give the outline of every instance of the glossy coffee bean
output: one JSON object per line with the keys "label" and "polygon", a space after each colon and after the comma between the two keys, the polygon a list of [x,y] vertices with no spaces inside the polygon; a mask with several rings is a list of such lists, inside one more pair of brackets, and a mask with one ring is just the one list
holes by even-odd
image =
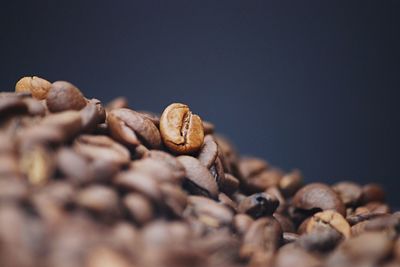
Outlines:
{"label": "glossy coffee bean", "polygon": [[160,133],[154,123],[145,116],[135,111],[128,109],[124,108],[122,109],[114,109],[108,113],[107,120],[108,125],[111,133],[114,138],[119,141],[125,144],[130,145],[136,146],[142,143],[146,146],[156,149],[161,147],[161,140]]}
{"label": "glossy coffee bean", "polygon": [[240,202],[238,209],[239,213],[245,213],[251,216],[256,219],[263,216],[272,215],[276,209],[279,205],[279,201],[274,197],[266,193],[257,193],[245,198],[245,199]]}
{"label": "glossy coffee bean", "polygon": [[57,112],[69,110],[80,110],[86,106],[86,100],[80,90],[72,84],[67,82],[61,81],[57,81],[52,84],[46,98],[46,102],[48,109],[52,112]]}
{"label": "glossy coffee bean", "polygon": [[192,113],[187,105],[175,103],[168,106],[164,111],[160,119],[160,128],[161,136],[166,147],[176,154],[191,154],[198,151],[203,144],[204,136],[204,131],[202,122],[199,116]]}
{"label": "glossy coffee bean", "polygon": [[293,199],[293,205],[297,208],[304,210],[313,210],[317,209],[324,210],[329,210],[331,209],[336,211],[342,215],[345,215],[345,208],[343,203],[337,193],[333,191],[330,187],[324,184],[318,183],[312,183],[301,188],[295,195]]}

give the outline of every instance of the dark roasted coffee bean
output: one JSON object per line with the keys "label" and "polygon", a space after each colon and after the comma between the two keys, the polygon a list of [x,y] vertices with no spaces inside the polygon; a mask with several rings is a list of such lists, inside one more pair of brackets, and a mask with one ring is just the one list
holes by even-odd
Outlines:
{"label": "dark roasted coffee bean", "polygon": [[146,118],[153,122],[156,127],[159,128],[160,118],[161,117],[157,114],[149,111],[139,111],[140,114]]}
{"label": "dark roasted coffee bean", "polygon": [[169,183],[165,183],[160,185],[160,189],[162,194],[163,200],[163,204],[169,213],[176,217],[182,217],[182,215],[187,204],[187,196],[186,192],[183,191],[180,186],[177,186]]}
{"label": "dark roasted coffee bean", "polygon": [[337,194],[328,186],[324,184],[318,183],[312,183],[301,188],[295,195],[293,199],[293,204],[296,208],[304,210],[316,210],[318,209],[323,210],[327,210],[332,209],[338,212],[342,215],[345,215],[345,208],[343,203]]}
{"label": "dark roasted coffee bean", "polygon": [[303,178],[301,172],[298,170],[293,170],[293,171],[287,174],[282,177],[279,183],[279,187],[283,194],[288,197],[289,196],[293,196],[301,187],[303,183]]}
{"label": "dark roasted coffee bean", "polygon": [[283,232],[289,232],[294,233],[295,231],[295,227],[292,221],[286,216],[278,213],[274,213],[273,216],[279,223],[281,226]]}
{"label": "dark roasted coffee bean", "polygon": [[112,162],[121,165],[127,165],[130,161],[130,153],[125,147],[114,141],[110,138],[106,136],[94,135],[82,135],[75,140],[73,147],[75,151],[91,160],[102,160]]}
{"label": "dark roasted coffee bean", "polygon": [[119,141],[125,144],[129,145],[138,146],[142,141],[144,145],[156,149],[161,147],[161,137],[159,131],[152,121],[143,115],[135,111],[128,109],[122,108],[124,109],[115,109],[109,112],[107,118],[107,122],[111,133],[114,138]]}
{"label": "dark roasted coffee bean", "polygon": [[57,164],[58,168],[62,173],[68,179],[75,184],[83,184],[91,182],[94,178],[94,174],[91,169],[88,160],[83,156],[71,149],[67,148],[63,148],[58,151],[57,156]]}
{"label": "dark roasted coffee bean", "polygon": [[360,200],[362,195],[362,187],[357,184],[352,182],[346,181],[345,181],[334,184],[332,187],[334,191],[338,194],[342,201],[346,206],[353,206],[357,204]]}
{"label": "dark roasted coffee bean", "polygon": [[237,211],[238,207],[237,203],[228,196],[227,195],[223,193],[219,193],[218,198],[219,202],[223,204],[228,207],[235,212]]}
{"label": "dark roasted coffee bean", "polygon": [[253,176],[247,180],[245,185],[246,191],[251,192],[261,192],[271,187],[277,187],[279,184],[280,180],[283,175],[281,171],[277,169],[270,169]]}
{"label": "dark roasted coffee bean", "polygon": [[153,218],[154,214],[154,210],[151,202],[145,197],[139,194],[135,193],[130,193],[124,197],[123,202],[124,206],[132,218],[138,223],[142,225],[148,222]]}
{"label": "dark roasted coffee bean", "polygon": [[85,107],[87,102],[85,98],[79,89],[72,84],[68,82],[62,81],[57,81],[52,84],[50,89],[46,97],[46,103],[49,111],[53,112],[57,112],[69,110],[80,110]]}
{"label": "dark roasted coffee bean", "polygon": [[90,132],[94,130],[98,124],[103,123],[105,120],[106,116],[104,108],[102,106],[100,101],[96,99],[92,99],[87,102],[87,104],[80,112],[82,124],[82,131],[86,132]]}
{"label": "dark roasted coffee bean", "polygon": [[262,172],[268,169],[269,166],[267,162],[261,159],[252,157],[245,157],[241,159],[240,158],[239,167],[240,171],[243,176],[243,177],[248,178],[261,173]]}
{"label": "dark roasted coffee bean", "polygon": [[200,151],[199,152],[198,158],[201,163],[208,168],[209,168],[214,164],[216,159],[218,155],[218,147],[216,143],[211,135],[206,135],[208,136],[205,136],[203,145]]}
{"label": "dark roasted coffee bean", "polygon": [[276,211],[278,213],[283,213],[286,211],[287,207],[286,199],[284,197],[278,187],[272,186],[273,187],[269,187],[265,192],[272,196],[279,201],[279,205]]}
{"label": "dark roasted coffee bean", "polygon": [[198,151],[203,144],[204,136],[202,121],[199,116],[192,113],[187,105],[175,103],[168,106],[164,111],[160,119],[160,128],[161,136],[166,147],[176,154],[190,154]]}
{"label": "dark roasted coffee bean", "polygon": [[239,186],[239,180],[235,177],[232,175],[228,173],[225,173],[224,175],[224,179],[221,181],[219,186],[221,191],[227,193],[225,194],[231,195],[236,191],[238,190]]}
{"label": "dark roasted coffee bean", "polygon": [[217,183],[214,178],[211,174],[196,158],[189,156],[180,156],[176,159],[183,165],[186,175],[186,184],[189,190],[193,192],[216,198],[218,194],[218,187]]}
{"label": "dark roasted coffee bean", "polygon": [[130,166],[131,169],[137,172],[142,172],[150,176],[154,179],[160,182],[170,182],[180,184],[184,176],[184,171],[176,171],[169,166],[165,161],[158,160],[151,158],[144,158],[144,159],[133,161]]}
{"label": "dark roasted coffee bean", "polygon": [[317,228],[331,228],[335,230],[341,234],[346,238],[350,238],[350,226],[344,217],[340,214],[339,213],[332,210],[325,210],[325,211],[314,214],[308,222],[306,228],[306,232],[309,233],[313,231]]}
{"label": "dark roasted coffee bean", "polygon": [[367,184],[362,187],[362,201],[363,203],[374,202],[384,202],[385,198],[385,193],[383,189],[380,185],[373,183],[369,184]]}
{"label": "dark roasted coffee bean", "polygon": [[238,209],[239,213],[246,213],[254,218],[258,218],[264,216],[272,215],[276,209],[279,205],[279,201],[274,197],[266,193],[257,193],[245,198],[245,199],[240,202]]}
{"label": "dark roasted coffee bean", "polygon": [[311,252],[327,252],[333,250],[339,243],[343,239],[343,235],[333,228],[331,227],[315,227],[312,231],[305,234],[301,235],[297,242],[300,246],[307,250]]}

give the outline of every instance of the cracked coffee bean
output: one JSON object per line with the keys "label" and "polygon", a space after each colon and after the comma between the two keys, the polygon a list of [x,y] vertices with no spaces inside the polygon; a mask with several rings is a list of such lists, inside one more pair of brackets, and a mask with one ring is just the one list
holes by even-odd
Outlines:
{"label": "cracked coffee bean", "polygon": [[39,100],[45,100],[51,88],[51,83],[44,79],[36,76],[32,76],[34,77],[24,77],[19,80],[16,84],[15,89],[15,91],[20,93],[23,92],[31,93],[33,97]]}
{"label": "cracked coffee bean", "polygon": [[164,111],[160,119],[160,128],[161,136],[166,147],[176,154],[191,154],[198,151],[203,144],[204,137],[204,133],[202,121],[199,116],[192,113],[187,105],[175,103],[168,106]]}

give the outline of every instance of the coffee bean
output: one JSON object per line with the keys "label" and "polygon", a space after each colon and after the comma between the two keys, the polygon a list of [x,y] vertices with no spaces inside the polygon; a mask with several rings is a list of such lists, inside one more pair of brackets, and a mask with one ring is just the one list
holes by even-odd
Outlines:
{"label": "coffee bean", "polygon": [[98,124],[102,123],[105,121],[106,115],[105,110],[102,106],[100,101],[96,99],[93,99],[88,101],[86,106],[80,111],[82,126],[83,131],[88,132],[90,132],[94,130]]}
{"label": "coffee bean", "polygon": [[342,182],[336,183],[336,184],[332,186],[333,190],[338,194],[342,201],[346,206],[351,206],[355,205],[360,201],[362,194],[362,187],[357,184],[352,182],[344,181]]}
{"label": "coffee bean", "polygon": [[292,233],[296,232],[295,231],[295,227],[292,221],[286,216],[278,213],[274,213],[273,216],[279,223],[281,227],[283,232]]}
{"label": "coffee bean", "polygon": [[312,183],[301,188],[295,195],[293,199],[293,205],[297,208],[305,210],[315,210],[313,209],[327,210],[331,209],[336,211],[342,215],[345,215],[345,208],[342,201],[336,193],[328,186],[324,184],[318,183]]}
{"label": "coffee bean", "polygon": [[286,244],[292,243],[298,240],[300,236],[299,235],[292,232],[284,232],[283,235],[283,242],[284,246]]}
{"label": "coffee bean", "polygon": [[297,243],[291,243],[282,247],[278,252],[276,257],[274,266],[279,267],[294,267],[292,266],[301,267],[317,267],[321,266],[321,260],[316,256],[300,247]]}
{"label": "coffee bean", "polygon": [[384,202],[385,198],[385,193],[383,189],[380,185],[372,183],[370,184],[364,185],[362,188],[362,201],[363,203],[374,202]]}
{"label": "coffee bean", "polygon": [[[184,177],[183,166],[180,171],[174,171],[176,170],[169,167],[171,166],[163,161],[158,160],[151,158],[144,158],[146,159],[137,160],[131,163],[130,168],[137,172],[142,172],[150,176],[154,179],[160,182],[170,182],[180,184]],[[178,165],[173,165],[176,166]]]}
{"label": "coffee bean", "polygon": [[36,76],[32,76],[34,77],[24,77],[19,80],[16,84],[15,89],[15,91],[19,93],[22,92],[27,92],[31,93],[34,98],[41,100],[46,99],[46,98],[51,87],[51,83],[44,79]]}
{"label": "coffee bean", "polygon": [[252,193],[257,192],[261,192],[271,187],[277,187],[283,175],[283,174],[280,170],[276,169],[269,169],[251,177],[246,181],[245,186],[245,190]]}
{"label": "coffee bean", "polygon": [[51,152],[44,147],[40,146],[34,146],[29,149],[25,149],[22,153],[20,163],[20,167],[23,174],[25,174],[29,182],[33,185],[42,185],[48,181],[52,175],[54,171],[54,164]]}
{"label": "coffee bean", "polygon": [[216,198],[218,194],[218,187],[217,183],[214,178],[211,174],[200,162],[200,161],[193,157],[189,156],[180,156],[176,158],[182,164],[185,170],[186,176],[186,184],[189,188],[188,189],[193,192],[203,194],[211,197]]}
{"label": "coffee bean", "polygon": [[108,112],[109,112],[114,109],[128,108],[128,100],[126,98],[122,97],[118,97],[114,99],[111,102],[107,103],[106,107],[105,107]]}
{"label": "coffee bean", "polygon": [[308,222],[306,227],[306,231],[309,233],[311,232],[316,228],[323,227],[332,228],[342,234],[345,238],[349,238],[350,236],[350,226],[344,217],[340,214],[339,213],[332,210],[324,210],[326,211],[316,213],[312,217]]}
{"label": "coffee bean", "polygon": [[69,179],[75,184],[85,184],[91,182],[94,178],[94,174],[89,166],[89,161],[83,156],[71,149],[63,148],[58,151],[57,156],[57,165],[60,171]]}
{"label": "coffee bean", "polygon": [[159,128],[160,118],[161,117],[157,114],[149,111],[139,111],[140,114],[146,118],[153,122],[156,127]]}
{"label": "coffee bean", "polygon": [[232,175],[228,173],[225,173],[224,175],[224,179],[220,182],[219,186],[221,191],[224,192],[229,195],[233,194],[239,187],[239,180],[235,177]]}
{"label": "coffee bean", "polygon": [[76,197],[77,204],[81,207],[100,214],[111,215],[115,215],[118,211],[118,197],[115,191],[108,187],[99,185],[93,185],[79,191]]}
{"label": "coffee bean", "polygon": [[287,174],[282,177],[279,183],[279,187],[282,192],[285,196],[292,196],[301,188],[303,181],[302,175],[300,171],[299,170],[295,170]]}
{"label": "coffee bean", "polygon": [[245,214],[236,214],[233,219],[233,224],[235,231],[241,235],[245,234],[248,230],[250,226],[253,222],[254,221],[253,218]]}
{"label": "coffee bean", "polygon": [[126,148],[112,140],[112,139],[106,136],[82,135],[76,139],[73,146],[75,151],[91,160],[97,159],[117,163],[115,164],[124,165],[130,163],[130,153]]}
{"label": "coffee bean", "polygon": [[192,113],[187,105],[175,103],[168,106],[164,111],[160,119],[160,128],[161,136],[166,147],[176,154],[190,154],[198,151],[202,146],[204,138],[204,132],[202,122],[199,116]]}
{"label": "coffee bean", "polygon": [[164,203],[163,204],[166,210],[168,215],[169,213],[172,217],[176,217],[181,218],[186,207],[187,203],[187,194],[182,190],[180,186],[174,185],[169,183],[165,183],[160,185],[160,188],[162,195]]}
{"label": "coffee bean", "polygon": [[131,193],[127,195],[123,198],[123,203],[125,207],[134,220],[141,225],[146,223],[150,221],[153,217],[154,216],[154,212],[153,207],[151,203],[148,199],[141,195],[136,193]]}
{"label": "coffee bean", "polygon": [[125,144],[136,146],[142,142],[146,146],[156,149],[161,147],[161,139],[160,134],[157,128],[152,121],[147,118],[141,114],[132,110],[123,108],[125,109],[115,109],[109,112],[107,118],[107,122],[109,126],[110,131],[113,137],[117,140]]}
{"label": "coffee bean", "polygon": [[208,168],[209,168],[214,164],[216,159],[218,155],[218,147],[216,143],[211,135],[206,135],[208,136],[205,136],[203,145],[200,151],[199,152],[198,158],[201,163]]}
{"label": "coffee bean", "polygon": [[240,171],[243,176],[243,177],[248,178],[256,175],[268,169],[269,166],[267,162],[261,159],[252,157],[245,157],[241,159],[239,163],[239,167]]}
{"label": "coffee bean", "polygon": [[238,210],[240,213],[245,213],[253,217],[254,218],[258,218],[263,216],[272,215],[275,211],[279,204],[278,200],[272,196],[266,193],[257,193],[248,197],[241,201],[239,205]]}
{"label": "coffee bean", "polygon": [[327,227],[321,226],[323,227],[316,227],[311,231],[305,234],[301,235],[297,242],[300,246],[307,250],[311,252],[315,252],[324,253],[332,251],[343,239],[343,235],[335,229],[331,227]]}
{"label": "coffee bean", "polygon": [[80,90],[72,84],[64,81],[57,81],[52,84],[50,90],[49,90],[46,98],[46,102],[48,109],[52,112],[57,112],[69,110],[80,110],[86,106],[86,100]]}
{"label": "coffee bean", "polygon": [[206,121],[202,121],[203,128],[204,130],[204,134],[207,135],[213,134],[215,130],[215,125],[210,122]]}

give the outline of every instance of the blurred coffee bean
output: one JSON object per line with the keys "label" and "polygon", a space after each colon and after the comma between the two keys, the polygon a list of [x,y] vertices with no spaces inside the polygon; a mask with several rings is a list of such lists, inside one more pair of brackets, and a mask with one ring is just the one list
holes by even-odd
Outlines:
{"label": "blurred coffee bean", "polygon": [[301,187],[303,183],[303,178],[301,172],[298,170],[293,170],[292,172],[288,173],[282,177],[279,183],[279,187],[283,194],[288,197],[294,195]]}
{"label": "blurred coffee bean", "polygon": [[252,157],[245,157],[240,159],[239,166],[240,171],[243,176],[243,177],[248,178],[261,173],[262,172],[268,169],[269,166],[267,162],[261,159]]}
{"label": "blurred coffee bean", "polygon": [[176,158],[182,164],[185,170],[186,175],[186,179],[184,183],[186,185],[188,190],[194,193],[199,194],[205,195],[214,198],[216,198],[218,194],[218,187],[217,183],[214,178],[211,174],[200,162],[200,161],[193,157],[189,156],[180,156]]}
{"label": "blurred coffee bean", "polygon": [[0,178],[0,202],[3,203],[10,201],[21,201],[25,200],[28,196],[29,191],[28,184],[20,177],[8,177],[6,178]]}
{"label": "blurred coffee bean", "polygon": [[320,183],[312,183],[301,188],[295,195],[293,199],[293,204],[296,208],[304,210],[313,210],[318,209],[323,210],[327,210],[331,209],[336,211],[342,215],[345,215],[345,208],[343,203],[337,194],[328,186],[324,184]]}
{"label": "blurred coffee bean", "polygon": [[80,110],[85,107],[87,102],[85,98],[79,89],[72,84],[68,82],[62,81],[57,81],[52,84],[50,89],[48,92],[46,99],[46,103],[49,111],[53,112],[57,112],[69,110]]}
{"label": "blurred coffee bean", "polygon": [[114,109],[128,108],[128,100],[124,97],[118,97],[107,103],[107,105],[105,107],[108,112],[109,112]]}
{"label": "blurred coffee bean", "polygon": [[203,144],[204,136],[204,131],[202,121],[199,116],[192,113],[187,105],[175,103],[168,106],[164,111],[160,119],[160,128],[161,136],[166,147],[176,154],[191,154],[198,151]]}
{"label": "blurred coffee bean", "polygon": [[246,214],[236,214],[233,219],[233,226],[236,232],[240,234],[240,235],[244,235],[248,230],[251,224],[253,223],[254,219]]}
{"label": "blurred coffee bean", "polygon": [[245,186],[245,190],[252,193],[256,192],[260,192],[264,191],[270,187],[277,187],[279,184],[281,177],[282,179],[283,174],[280,170],[276,169],[269,169],[251,177],[247,180]]}
{"label": "blurred coffee bean", "polygon": [[94,174],[91,169],[89,165],[89,161],[83,156],[79,154],[73,150],[68,148],[63,148],[58,151],[57,156],[57,165],[59,170],[63,173],[66,178],[71,180],[75,184],[85,184],[91,182],[94,178]]}
{"label": "blurred coffee bean", "polygon": [[124,206],[130,215],[134,220],[135,221],[141,225],[142,225],[148,222],[153,218],[154,214],[154,212],[153,207],[151,203],[148,199],[141,195],[136,193],[130,193],[124,197],[123,202]]}
{"label": "blurred coffee bean", "polygon": [[46,112],[46,107],[39,101],[35,99],[29,98],[24,98],[23,101],[26,105],[29,115],[36,116],[44,116]]}
{"label": "blurred coffee bean", "polygon": [[374,202],[384,202],[385,200],[385,193],[383,189],[379,184],[371,183],[372,184],[367,184],[362,187],[362,201],[363,203]]}
{"label": "blurred coffee bean", "polygon": [[108,247],[96,247],[95,249],[91,249],[86,258],[84,267],[130,267],[132,266],[125,256],[112,249]]}
{"label": "blurred coffee bean", "polygon": [[278,213],[274,213],[273,216],[279,223],[281,227],[283,232],[292,233],[296,232],[295,231],[295,227],[292,221],[286,216]]}
{"label": "blurred coffee bean", "polygon": [[53,173],[55,168],[54,159],[51,151],[46,148],[42,146],[34,146],[30,148],[26,148],[21,152],[20,167],[21,171],[27,178],[30,184],[35,185],[42,185],[48,181],[51,177]]}
{"label": "blurred coffee bean", "polygon": [[73,147],[75,151],[91,160],[101,160],[113,162],[119,165],[127,165],[130,161],[130,153],[125,147],[114,141],[110,138],[106,136],[96,135],[82,135],[75,140]]}
{"label": "blurred coffee bean", "polygon": [[107,122],[112,136],[117,140],[125,144],[130,145],[136,146],[142,143],[146,146],[152,148],[157,149],[161,147],[161,139],[159,131],[152,121],[143,115],[135,111],[128,109],[124,108],[122,109],[115,109],[109,112],[107,118]]}
{"label": "blurred coffee bean", "polygon": [[342,234],[332,227],[314,227],[313,230],[305,234],[301,235],[297,241],[299,245],[308,251],[313,252],[325,253],[331,251],[341,242],[343,238]]}
{"label": "blurred coffee bean", "polygon": [[93,100],[89,100],[84,108],[80,110],[81,119],[82,125],[82,131],[86,132],[90,132],[94,130],[98,124],[102,123],[105,121],[106,115],[105,110],[102,106],[100,101],[96,99],[91,99]]}
{"label": "blurred coffee bean", "polygon": [[157,128],[159,128],[160,118],[159,114],[154,113],[149,111],[139,111],[140,114],[151,121]]}
{"label": "blurred coffee bean", "polygon": [[200,151],[199,152],[198,159],[205,167],[210,168],[214,163],[218,155],[218,147],[216,143],[211,135],[206,135],[204,139],[204,142],[202,147]]}
{"label": "blurred coffee bean", "polygon": [[98,214],[110,216],[118,214],[119,210],[118,209],[118,197],[115,191],[108,187],[99,185],[94,185],[81,189],[77,194],[76,199],[76,203],[81,207],[89,210],[94,212]]}
{"label": "blurred coffee bean", "polygon": [[238,206],[236,202],[228,196],[227,195],[223,193],[219,193],[218,198],[219,202],[230,208],[232,211],[236,212],[238,208]]}
{"label": "blurred coffee bean", "polygon": [[333,185],[332,188],[339,196],[344,204],[347,206],[353,206],[357,204],[360,200],[362,196],[362,190],[361,186],[355,183],[347,181],[343,181]]}
{"label": "blurred coffee bean", "polygon": [[204,130],[204,134],[206,135],[213,134],[215,130],[215,125],[210,122],[206,121],[202,121],[203,128]]}
{"label": "blurred coffee bean", "polygon": [[137,172],[142,172],[150,176],[154,179],[160,182],[170,182],[180,184],[184,177],[184,171],[176,171],[172,168],[179,165],[173,165],[174,167],[170,168],[171,165],[163,161],[151,158],[146,158],[139,160],[133,161],[130,166],[131,169]]}
{"label": "blurred coffee bean", "polygon": [[180,186],[174,185],[169,183],[165,183],[160,185],[160,189],[162,194],[163,200],[163,205],[169,214],[173,216],[178,218],[182,217],[182,215],[186,207],[187,203],[187,195]]}
{"label": "blurred coffee bean", "polygon": [[251,216],[256,219],[260,217],[265,216],[272,215],[276,209],[279,205],[279,201],[274,197],[266,193],[257,193],[247,197],[241,201],[238,207],[238,211],[241,213],[245,213]]}
{"label": "blurred coffee bean", "polygon": [[224,179],[220,182],[219,186],[221,191],[224,192],[229,195],[233,194],[234,192],[238,190],[239,186],[239,180],[235,177],[232,175],[228,173],[225,173],[224,175]]}
{"label": "blurred coffee bean", "polygon": [[173,156],[163,151],[159,150],[150,150],[147,154],[146,156],[148,157],[164,163],[168,166],[173,173],[174,178],[175,177],[181,177],[185,176],[185,170],[182,164]]}
{"label": "blurred coffee bean", "polygon": [[295,242],[299,239],[300,236],[298,234],[291,232],[283,232],[283,236],[282,237],[283,241],[283,245],[284,245]]}
{"label": "blurred coffee bean", "polygon": [[315,256],[312,253],[308,252],[295,243],[291,243],[282,247],[278,252],[275,261],[275,267],[294,267],[292,266],[301,267],[317,267],[321,266],[321,260],[317,259],[319,258]]}
{"label": "blurred coffee bean", "polygon": [[314,229],[322,227],[327,228],[332,228],[343,235],[346,239],[350,237],[350,226],[344,217],[340,214],[339,213],[332,210],[325,210],[325,211],[314,214],[308,222],[306,228],[307,233],[311,233]]}

